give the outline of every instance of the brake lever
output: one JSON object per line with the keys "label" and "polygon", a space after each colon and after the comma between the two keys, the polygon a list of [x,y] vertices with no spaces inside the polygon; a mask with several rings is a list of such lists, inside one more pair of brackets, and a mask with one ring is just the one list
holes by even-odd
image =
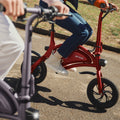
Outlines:
{"label": "brake lever", "polygon": [[[108,7],[106,11],[103,11],[101,8],[102,11],[108,13],[106,12],[111,12],[116,10],[116,8],[113,8],[112,4],[110,2],[109,5],[109,9]],[[100,7],[103,8],[105,8],[107,6],[103,3],[101,3]]]}
{"label": "brake lever", "polygon": [[108,11],[110,12],[117,10],[115,9],[117,8],[113,8]]}
{"label": "brake lever", "polygon": [[56,13],[56,17],[60,17],[65,16],[72,17],[72,14],[66,14]]}

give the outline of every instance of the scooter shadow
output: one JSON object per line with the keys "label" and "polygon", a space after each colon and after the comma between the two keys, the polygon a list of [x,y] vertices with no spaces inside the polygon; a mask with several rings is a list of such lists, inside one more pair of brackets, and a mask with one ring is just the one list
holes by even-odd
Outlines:
{"label": "scooter shadow", "polygon": [[[48,88],[41,86],[37,86],[36,84],[35,89],[35,93],[33,97],[31,98],[31,102],[40,103],[44,103],[50,105],[56,106],[58,105],[62,107],[74,109],[85,111],[89,112],[100,113],[104,113],[107,111],[105,110],[101,110],[97,109],[91,104],[86,103],[82,102],[74,101],[63,101],[59,99],[54,97],[55,96],[48,96],[48,98],[43,97],[43,96],[38,93],[39,91],[46,92],[50,92],[52,91]],[[7,77],[4,81],[8,83],[11,87],[15,89],[15,91],[19,92],[20,88],[20,86],[21,78],[16,78]]]}
{"label": "scooter shadow", "polygon": [[4,80],[7,84],[13,88],[15,92],[19,92],[20,88],[21,78],[18,78],[6,77]]}
{"label": "scooter shadow", "polygon": [[43,96],[38,93],[39,91],[46,92],[51,92],[51,90],[45,87],[41,86],[36,86],[36,90],[35,90],[36,92],[34,96],[32,97],[31,102],[40,103],[45,103],[49,105],[57,106],[58,105],[62,107],[74,109],[85,111],[89,112],[100,113],[104,113],[107,111],[104,109],[105,110],[101,109],[103,110],[97,109],[91,104],[86,103],[82,102],[74,101],[63,101],[59,99],[54,97],[55,96],[48,96],[48,98],[43,97]]}

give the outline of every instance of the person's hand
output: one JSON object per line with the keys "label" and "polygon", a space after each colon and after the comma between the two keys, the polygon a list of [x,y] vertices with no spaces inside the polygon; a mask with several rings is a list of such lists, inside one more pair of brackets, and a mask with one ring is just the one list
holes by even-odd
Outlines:
{"label": "person's hand", "polygon": [[112,3],[110,3],[113,9],[114,8],[115,8],[117,12],[119,10],[118,6]]}
{"label": "person's hand", "polygon": [[[55,1],[57,2],[53,2],[51,5],[51,6],[55,6],[58,10],[60,13],[64,14],[68,14],[69,12],[69,7],[66,6],[66,5],[59,1]],[[67,18],[66,16],[61,16],[63,17],[56,17],[56,19],[60,19],[59,20]]]}
{"label": "person's hand", "polygon": [[109,4],[107,0],[104,0],[105,7],[100,9],[104,10],[102,11],[106,11],[109,7]]}
{"label": "person's hand", "polygon": [[105,4],[106,7],[104,8],[100,8],[105,11],[106,11],[106,10],[111,8],[112,5],[112,8],[115,8],[117,12],[119,8],[114,4],[112,3],[108,3],[108,1],[106,0],[104,0]]}
{"label": "person's hand", "polygon": [[3,13],[9,16],[12,16],[14,21],[15,20],[16,20],[18,16],[25,14],[24,13],[23,4],[23,0],[0,0],[0,3],[5,7],[6,11]]}

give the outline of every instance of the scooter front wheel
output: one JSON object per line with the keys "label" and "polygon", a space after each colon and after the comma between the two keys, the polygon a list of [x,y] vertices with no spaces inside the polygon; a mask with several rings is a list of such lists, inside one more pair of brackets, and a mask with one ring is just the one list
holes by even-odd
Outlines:
{"label": "scooter front wheel", "polygon": [[96,108],[101,109],[109,108],[113,106],[117,103],[119,95],[118,91],[116,87],[110,80],[103,78],[101,78],[102,83],[103,85],[103,89],[101,94],[99,94],[97,79],[98,78],[94,79],[89,83],[87,90],[87,94],[88,98],[90,101]]}

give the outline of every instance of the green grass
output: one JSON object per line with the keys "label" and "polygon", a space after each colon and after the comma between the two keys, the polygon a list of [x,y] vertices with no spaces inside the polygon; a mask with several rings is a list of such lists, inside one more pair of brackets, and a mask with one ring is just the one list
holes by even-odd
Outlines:
{"label": "green grass", "polygon": [[[111,13],[104,19],[102,27],[102,40],[103,44],[109,45],[111,46],[120,48],[120,10],[119,12],[115,12]],[[86,3],[87,0],[85,1],[79,0],[79,7],[77,11],[85,20],[89,23],[93,30],[93,34],[91,38],[90,39],[90,40],[95,42],[96,39],[97,25],[99,13],[100,12],[99,8],[95,7],[91,5],[87,4]],[[63,29],[56,25],[55,27],[56,31],[56,32],[67,35],[71,35],[71,33]],[[29,7],[33,7],[35,3],[36,4],[39,4],[39,0],[25,0],[23,1],[27,3]],[[50,27],[49,23],[43,22],[45,23],[41,23],[38,27],[42,28],[43,29],[49,30],[50,28]],[[109,2],[115,3],[120,9],[120,4],[119,0],[109,0]]]}

